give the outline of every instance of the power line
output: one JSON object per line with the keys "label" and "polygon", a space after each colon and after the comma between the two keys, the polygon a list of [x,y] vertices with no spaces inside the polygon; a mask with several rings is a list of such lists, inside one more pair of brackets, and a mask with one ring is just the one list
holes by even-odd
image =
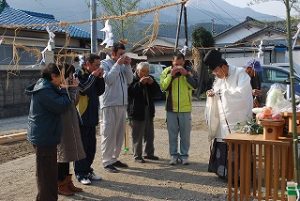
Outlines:
{"label": "power line", "polygon": [[210,3],[213,3],[213,5],[221,10],[229,16],[234,20],[239,23],[241,23],[237,20],[232,16],[225,10],[221,7],[216,4],[213,0],[209,0]]}

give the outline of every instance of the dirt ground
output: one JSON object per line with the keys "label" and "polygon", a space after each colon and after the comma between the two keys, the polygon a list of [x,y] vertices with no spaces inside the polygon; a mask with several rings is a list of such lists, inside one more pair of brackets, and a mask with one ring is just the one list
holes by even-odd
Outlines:
{"label": "dirt ground", "polygon": [[20,141],[22,142],[17,142],[1,145],[0,146],[0,164],[13,160],[19,158],[24,157],[28,155],[33,153],[34,150],[33,149],[32,145],[27,141]]}
{"label": "dirt ground", "polygon": [[[166,130],[165,117],[165,112],[163,108],[163,104],[158,104],[156,108],[155,129],[155,153],[160,157],[160,161],[147,161],[143,164],[135,163],[131,151],[127,153],[121,152],[120,160],[129,164],[129,169],[122,169],[120,173],[115,174],[105,172],[101,163],[100,142],[98,136],[96,157],[93,166],[96,174],[101,175],[104,180],[96,182],[89,186],[84,186],[74,180],[75,185],[82,187],[85,191],[70,197],[59,196],[59,201],[96,200],[131,200],[135,201],[144,200],[205,200],[218,201],[225,200],[226,196],[226,184],[215,175],[207,172],[207,164],[209,157],[209,144],[207,140],[207,130],[204,121],[204,104],[196,101],[193,105],[192,120],[193,130],[191,134],[190,165],[186,166],[181,165],[171,166],[168,164],[169,160],[168,147],[168,135]],[[1,185],[0,196],[0,200],[7,201],[33,201],[36,194],[35,167],[34,154],[30,154],[32,150],[31,146],[26,142],[21,142],[3,146],[5,145],[0,146],[0,151],[1,155],[0,160],[0,181]]]}
{"label": "dirt ground", "polygon": [[[0,146],[0,164],[4,163],[8,161],[23,157],[28,155],[34,153],[34,151],[32,145],[27,141],[20,141],[22,142],[17,142],[1,145]],[[203,109],[198,108],[198,112],[196,111],[193,112],[192,125],[192,129],[195,130],[202,130],[206,132],[207,128],[205,124],[203,114]],[[154,127],[157,129],[167,129],[166,126],[166,120],[167,119],[163,118],[164,113],[161,110],[163,109],[162,104],[159,104],[160,108],[157,108],[159,114],[157,116],[154,120]],[[26,130],[22,129],[17,130],[13,129],[11,130],[6,130],[1,132],[5,134],[10,134],[18,132],[22,132]]]}

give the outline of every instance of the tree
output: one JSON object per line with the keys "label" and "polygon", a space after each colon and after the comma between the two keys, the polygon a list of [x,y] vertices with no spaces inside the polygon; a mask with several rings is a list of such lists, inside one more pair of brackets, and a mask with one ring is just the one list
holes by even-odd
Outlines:
{"label": "tree", "polygon": [[198,77],[198,87],[196,92],[196,96],[199,98],[202,93],[207,90],[212,84],[212,76],[209,72],[207,66],[204,65],[202,61],[204,56],[207,51],[205,48],[214,47],[215,43],[214,39],[211,33],[202,27],[197,27],[192,33],[192,44],[194,48],[198,50],[198,62],[195,62],[194,70],[195,69],[196,70]]}
{"label": "tree", "polygon": [[6,0],[0,0],[0,14],[5,7],[6,5],[7,7],[7,4]]}
{"label": "tree", "polygon": [[202,27],[198,27],[192,32],[192,36],[193,46],[196,47],[211,47],[215,45],[214,39],[211,33],[204,28]]}
{"label": "tree", "polygon": [[[137,9],[141,0],[98,0],[98,6],[99,4],[102,10],[102,14],[107,15],[118,15],[118,16],[122,15],[127,12],[133,11]],[[115,37],[114,38],[118,40],[128,38],[129,40],[133,37],[127,38],[130,36],[134,36],[134,25],[138,18],[136,17],[129,17],[123,20],[111,20],[110,23],[112,24]]]}

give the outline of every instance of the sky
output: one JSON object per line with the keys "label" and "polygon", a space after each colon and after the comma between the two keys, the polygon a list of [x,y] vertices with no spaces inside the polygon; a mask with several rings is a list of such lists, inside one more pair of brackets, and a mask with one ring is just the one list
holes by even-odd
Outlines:
{"label": "sky", "polygon": [[[249,6],[248,3],[251,1],[249,0],[224,0],[227,2],[233,5],[240,7],[247,7],[251,8],[256,11],[266,14],[277,16],[283,18],[287,15],[286,14],[285,6],[281,1],[277,1],[271,0],[268,2],[261,3]],[[218,0],[214,1],[217,2],[217,1]]]}

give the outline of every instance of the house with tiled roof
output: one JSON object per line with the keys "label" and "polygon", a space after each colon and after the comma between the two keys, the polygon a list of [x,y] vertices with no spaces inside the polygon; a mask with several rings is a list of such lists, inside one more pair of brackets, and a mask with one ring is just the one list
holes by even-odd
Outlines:
{"label": "house with tiled roof", "polygon": [[236,65],[240,65],[245,63],[245,61],[257,56],[259,46],[262,42],[262,50],[264,53],[260,59],[262,63],[266,64],[275,63],[284,63],[288,61],[286,55],[287,51],[286,36],[286,31],[283,29],[274,26],[269,23],[265,23],[257,20],[250,17],[247,17],[244,21],[220,33],[214,37],[216,47],[220,49],[224,54],[224,56],[229,63]]}
{"label": "house with tiled roof", "polygon": [[[0,52],[4,52],[4,54],[0,54],[0,69],[9,69],[8,65],[12,65],[13,49],[13,43],[18,45],[17,47],[21,46],[32,47],[39,49],[42,51],[47,45],[49,38],[48,32],[46,30],[46,24],[50,23],[49,28],[55,35],[55,44],[54,55],[58,53],[66,53],[71,51],[79,53],[85,53],[90,51],[90,33],[73,25],[65,26],[58,26],[59,22],[53,15],[22,10],[10,7],[5,0],[1,0],[0,3],[0,35],[2,42],[0,46]],[[18,48],[18,52],[20,57],[19,64],[21,70],[24,66],[35,64],[37,60],[32,52],[23,50],[22,48]],[[36,26],[38,25],[44,25],[42,26]],[[61,51],[62,47],[64,51]]]}
{"label": "house with tiled roof", "polygon": [[[58,54],[65,55],[71,52],[83,54],[90,52],[90,33],[72,25],[68,26],[59,26],[59,22],[53,15],[28,11],[23,10],[10,7],[5,0],[0,0],[0,118],[28,114],[29,98],[24,95],[24,90],[26,86],[35,82],[40,76],[40,65],[34,65],[40,63],[41,59],[41,53],[48,44],[49,36],[45,26],[36,26],[51,23],[49,28],[55,35],[55,44],[53,50],[46,53],[51,53],[49,58],[58,58]],[[67,61],[71,59],[70,57],[62,57]]]}

